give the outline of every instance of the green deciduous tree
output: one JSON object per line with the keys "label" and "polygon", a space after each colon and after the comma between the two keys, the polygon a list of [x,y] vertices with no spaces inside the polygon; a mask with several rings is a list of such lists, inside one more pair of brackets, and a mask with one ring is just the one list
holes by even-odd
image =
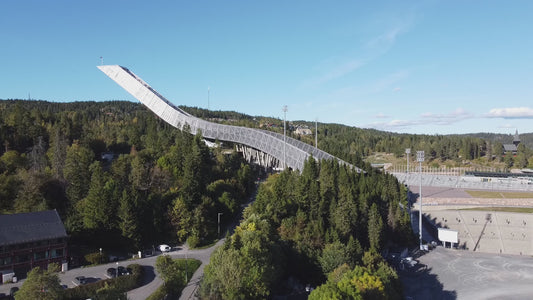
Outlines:
{"label": "green deciduous tree", "polygon": [[50,264],[47,270],[42,270],[38,267],[34,268],[27,274],[27,278],[22,285],[20,289],[15,295],[15,299],[19,300],[34,299],[44,299],[42,300],[51,299],[49,300],[61,299],[62,288],[60,282],[57,272],[60,268],[55,264]]}
{"label": "green deciduous tree", "polygon": [[351,259],[349,254],[345,245],[338,241],[328,244],[326,244],[319,259],[320,264],[324,273],[324,274],[328,274],[338,267],[343,264],[349,263]]}
{"label": "green deciduous tree", "polygon": [[170,215],[170,220],[173,226],[177,236],[178,241],[182,242],[186,240],[186,239],[189,234],[191,227],[191,222],[192,216],[190,211],[184,200],[182,198],[178,198],[174,200],[172,208],[169,213]]}

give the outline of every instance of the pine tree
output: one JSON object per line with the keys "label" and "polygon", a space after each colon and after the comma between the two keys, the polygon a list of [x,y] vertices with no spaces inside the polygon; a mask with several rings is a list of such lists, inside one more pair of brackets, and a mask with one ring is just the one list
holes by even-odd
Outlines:
{"label": "pine tree", "polygon": [[139,226],[140,222],[138,218],[137,212],[138,200],[139,196],[137,192],[133,190],[130,195],[126,190],[123,190],[119,208],[118,216],[120,221],[119,225],[122,235],[128,242],[132,246],[137,249],[139,248],[141,239]]}

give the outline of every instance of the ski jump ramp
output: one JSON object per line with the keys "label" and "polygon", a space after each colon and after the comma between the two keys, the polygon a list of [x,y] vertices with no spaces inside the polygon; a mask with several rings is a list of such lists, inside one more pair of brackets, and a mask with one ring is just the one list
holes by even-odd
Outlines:
{"label": "ski jump ramp", "polygon": [[[273,167],[289,167],[295,170],[302,171],[305,160],[311,156],[318,160],[335,159],[344,164],[349,164],[315,147],[292,138],[276,133],[264,130],[244,127],[227,125],[210,122],[195,117],[175,106],[151,87],[139,77],[126,68],[118,65],[102,65],[97,67],[110,78],[166,122],[181,130],[188,127],[191,134],[201,133],[203,137],[208,139],[232,142],[250,147],[275,158]],[[353,167],[359,172],[359,168]]]}

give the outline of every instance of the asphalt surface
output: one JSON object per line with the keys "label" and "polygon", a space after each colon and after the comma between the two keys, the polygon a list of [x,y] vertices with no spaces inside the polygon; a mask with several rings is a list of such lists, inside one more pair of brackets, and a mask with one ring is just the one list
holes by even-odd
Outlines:
{"label": "asphalt surface", "polygon": [[[419,262],[415,267],[397,271],[404,286],[404,294],[406,299],[492,299],[533,299],[533,258],[529,256],[511,255],[475,252],[464,250],[458,250],[438,247],[427,253],[418,252],[419,257],[414,258]],[[472,199],[473,198],[462,189],[439,188],[422,186],[423,197]],[[412,221],[413,230],[418,234],[418,212],[413,210]],[[413,193],[411,200],[416,201],[418,190],[418,186],[411,186]],[[431,239],[429,233],[423,228],[424,239]],[[414,208],[418,207],[415,201]]]}
{"label": "asphalt surface", "polygon": [[528,256],[500,255],[481,253],[437,247],[437,248],[423,255],[418,258],[419,264],[411,269],[398,272],[404,285],[405,296],[415,300],[420,299],[533,299],[533,258]]}
{"label": "asphalt surface", "polygon": [[[144,300],[156,290],[163,283],[155,270],[155,263],[158,256],[163,254],[159,252],[158,255],[140,259],[124,261],[110,263],[96,266],[81,268],[76,268],[59,274],[60,283],[68,288],[72,288],[76,286],[75,277],[82,276],[86,277],[88,283],[110,278],[106,274],[107,268],[117,268],[117,266],[125,266],[135,263],[141,265],[145,270],[144,284],[139,288],[132,290],[127,293],[129,300]],[[173,251],[164,254],[169,255],[173,258],[192,258],[200,260],[202,263],[198,270],[193,274],[186,288],[183,290],[181,299],[194,299],[194,294],[196,290],[203,273],[203,269],[209,262],[211,253],[224,242],[220,239],[215,245],[209,248],[189,250],[186,246],[173,248]],[[0,284],[0,294],[9,294],[10,288],[15,286],[20,288],[24,281],[24,279],[16,283]]]}

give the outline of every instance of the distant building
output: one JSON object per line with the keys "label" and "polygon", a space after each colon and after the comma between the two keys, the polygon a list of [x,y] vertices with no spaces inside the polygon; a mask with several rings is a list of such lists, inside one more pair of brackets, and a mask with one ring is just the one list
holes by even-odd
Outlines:
{"label": "distant building", "polygon": [[514,137],[513,142],[512,144],[503,144],[503,151],[504,153],[511,152],[512,154],[516,154],[518,149],[518,145],[519,145],[521,141],[518,134],[518,132],[516,129]]}
{"label": "distant building", "polygon": [[298,126],[295,131],[296,134],[303,135],[312,135],[312,133],[311,129],[304,127]]}
{"label": "distant building", "polygon": [[49,210],[47,211],[4,215],[0,215],[0,272],[2,276],[0,278],[0,283],[9,280],[14,276],[20,277],[25,274],[33,268],[38,266],[43,269],[46,269],[50,263],[58,263],[64,272],[68,267],[67,260],[67,234],[64,226],[56,210]]}

